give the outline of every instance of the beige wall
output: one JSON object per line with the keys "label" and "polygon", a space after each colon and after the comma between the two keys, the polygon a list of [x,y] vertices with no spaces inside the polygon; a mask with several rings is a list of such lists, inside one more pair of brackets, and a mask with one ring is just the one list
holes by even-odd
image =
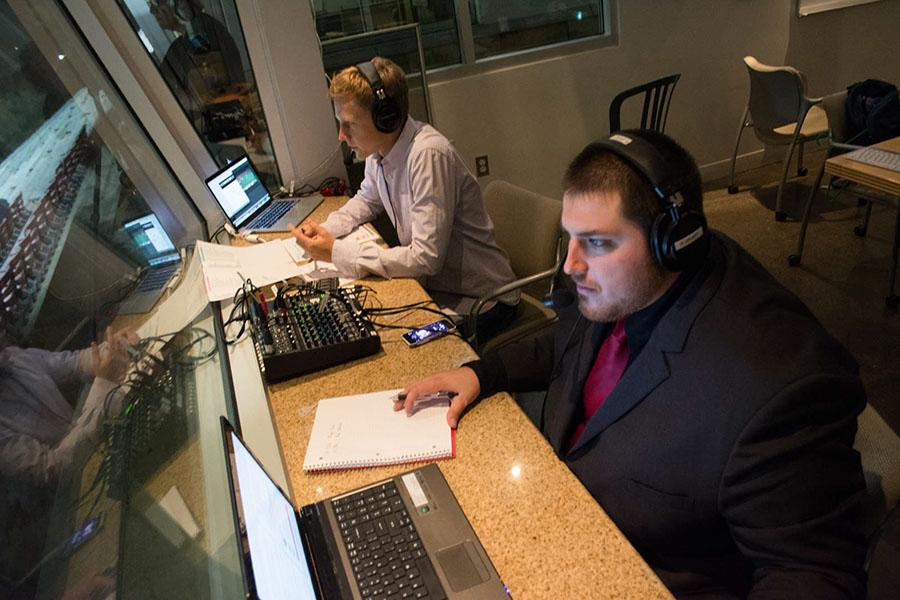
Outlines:
{"label": "beige wall", "polygon": [[[674,94],[667,131],[694,153],[707,177],[726,175],[737,127],[748,93],[747,75],[740,58],[749,53],[771,64],[792,64],[806,73],[813,95],[837,90],[857,80],[874,77],[900,83],[900,53],[896,42],[900,37],[900,2],[892,0],[799,18],[790,0],[682,0],[674,3],[649,0],[618,0],[618,45],[479,74],[454,76],[430,85],[437,125],[456,145],[474,169],[474,156],[489,155],[492,178],[502,178],[545,194],[559,195],[561,175],[568,161],[592,138],[608,133],[608,104],[619,90],[678,71],[683,75]],[[741,146],[745,166],[760,159],[759,144],[748,131]]]}

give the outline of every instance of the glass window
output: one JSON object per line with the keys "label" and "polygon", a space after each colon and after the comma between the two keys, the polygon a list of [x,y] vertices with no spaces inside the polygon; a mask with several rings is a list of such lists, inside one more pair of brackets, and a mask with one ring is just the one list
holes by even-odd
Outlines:
{"label": "glass window", "polygon": [[[431,69],[466,62],[460,47],[470,44],[474,51],[473,60],[540,48],[563,42],[609,34],[605,14],[607,0],[557,0],[550,2],[534,0],[366,0],[313,0],[317,31],[323,43],[339,38],[418,22],[421,26],[426,66]],[[457,28],[457,16],[468,12],[472,30]]]}
{"label": "glass window", "polygon": [[[346,0],[313,0],[317,31],[323,42],[346,36],[375,31],[413,23],[420,23],[426,65],[430,68],[445,66],[461,62],[455,6],[453,0],[367,0],[350,2]],[[341,68],[349,65],[345,62]]]}
{"label": "glass window", "polygon": [[242,597],[238,548],[230,509],[219,418],[233,413],[218,322],[204,297],[191,291],[197,271],[185,265],[191,255],[179,251],[199,237],[206,238],[205,226],[132,114],[57,3],[0,2],[5,47],[0,66],[0,489],[0,598]]}
{"label": "glass window", "polygon": [[605,33],[602,2],[598,0],[591,1],[579,0],[555,0],[550,2],[535,0],[504,1],[500,0],[469,0],[476,59],[516,52],[597,35]]}
{"label": "glass window", "polygon": [[120,6],[188,118],[218,165],[222,166],[245,153],[249,154],[268,187],[277,187],[280,182],[265,116],[250,63],[234,0],[118,0]]}

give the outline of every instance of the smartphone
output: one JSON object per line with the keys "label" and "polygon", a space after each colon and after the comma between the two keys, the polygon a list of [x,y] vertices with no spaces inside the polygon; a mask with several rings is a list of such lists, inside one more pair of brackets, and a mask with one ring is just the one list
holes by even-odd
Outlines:
{"label": "smartphone", "polygon": [[401,338],[411,347],[418,346],[432,340],[443,336],[456,330],[455,324],[451,321],[447,319],[442,319],[437,321],[403,334]]}
{"label": "smartphone", "polygon": [[82,527],[75,531],[70,538],[66,541],[62,551],[63,556],[71,556],[79,547],[96,534],[103,524],[103,512],[85,522]]}

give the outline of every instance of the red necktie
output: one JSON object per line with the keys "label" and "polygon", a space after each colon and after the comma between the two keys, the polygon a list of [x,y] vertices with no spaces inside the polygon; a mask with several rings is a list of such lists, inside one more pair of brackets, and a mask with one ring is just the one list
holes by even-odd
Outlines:
{"label": "red necktie", "polygon": [[600,407],[619,381],[627,365],[629,356],[624,326],[624,322],[621,320],[616,322],[612,332],[604,341],[601,346],[583,389],[583,417],[569,441],[568,449],[572,448],[582,434],[587,423]]}

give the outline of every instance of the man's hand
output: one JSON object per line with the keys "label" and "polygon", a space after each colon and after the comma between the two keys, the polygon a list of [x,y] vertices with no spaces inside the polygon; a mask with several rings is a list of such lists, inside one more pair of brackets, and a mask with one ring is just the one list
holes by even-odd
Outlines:
{"label": "man's hand", "polygon": [[472,368],[462,367],[457,369],[436,374],[407,386],[403,391],[406,395],[405,402],[395,401],[394,406],[395,412],[404,409],[408,415],[413,413],[416,400],[420,395],[435,393],[441,391],[452,391],[458,393],[451,401],[447,414],[448,425],[452,428],[456,429],[460,417],[467,406],[475,400],[480,392],[480,383]]}
{"label": "man's hand", "polygon": [[298,243],[309,255],[314,260],[319,260],[331,262],[332,258],[332,251],[335,239],[333,235],[312,219],[308,219],[298,228],[291,225],[291,231]]}
{"label": "man's hand", "polygon": [[136,343],[139,338],[131,331],[124,329],[115,332],[108,326],[105,332],[105,340],[102,348],[95,343],[91,344],[88,371],[95,377],[99,377],[111,381],[118,381],[124,376],[130,363],[128,347]]}

